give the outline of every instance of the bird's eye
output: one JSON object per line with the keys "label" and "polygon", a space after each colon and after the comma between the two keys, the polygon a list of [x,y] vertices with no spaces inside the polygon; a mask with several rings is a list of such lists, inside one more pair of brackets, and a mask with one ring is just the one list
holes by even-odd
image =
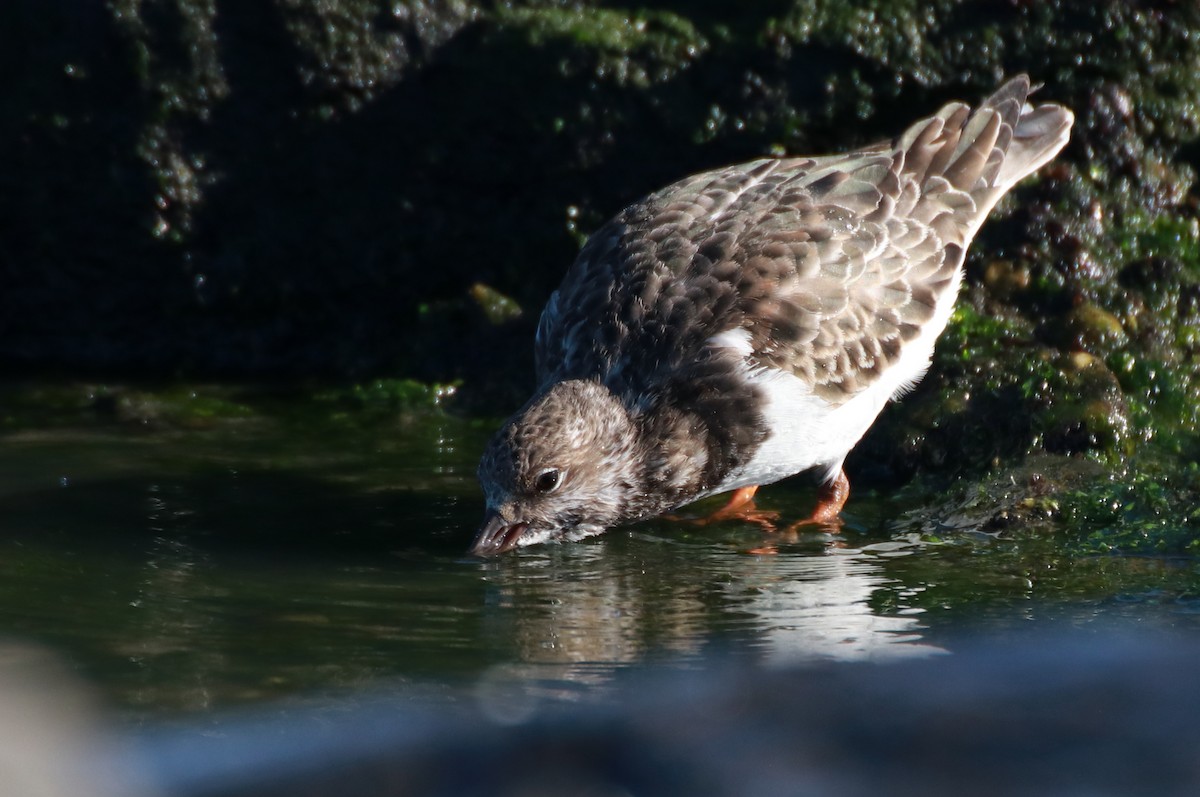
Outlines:
{"label": "bird's eye", "polygon": [[552,468],[544,470],[537,475],[534,485],[536,489],[539,493],[548,493],[553,491],[559,486],[561,479],[561,473],[558,469]]}

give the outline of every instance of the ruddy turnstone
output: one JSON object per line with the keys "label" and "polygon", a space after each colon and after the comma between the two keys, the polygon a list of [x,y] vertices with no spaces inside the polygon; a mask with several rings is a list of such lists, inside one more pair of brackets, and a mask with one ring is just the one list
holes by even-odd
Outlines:
{"label": "ruddy turnstone", "polygon": [[622,523],[654,516],[713,494],[736,491],[720,516],[736,515],[759,487],[813,467],[827,475],[812,522],[836,520],[849,493],[842,462],[888,401],[908,391],[923,375],[956,299],[966,249],[992,207],[1011,187],[1052,159],[1067,142],[1074,115],[1061,105],[1028,105],[1029,78],[1021,75],[1005,83],[976,109],[951,102],[891,142],[840,155],[759,160],[689,177],[631,205],[593,234],[541,315],[535,341],[538,390],[492,439],[478,469],[488,513],[470,551],[483,556],[550,540],[576,540]]}

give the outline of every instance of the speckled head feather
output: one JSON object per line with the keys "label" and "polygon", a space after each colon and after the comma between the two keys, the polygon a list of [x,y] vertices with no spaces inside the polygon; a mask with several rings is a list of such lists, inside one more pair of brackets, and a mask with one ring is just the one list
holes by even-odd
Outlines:
{"label": "speckled head feather", "polygon": [[634,432],[627,410],[607,388],[592,380],[570,380],[554,383],[535,396],[493,437],[480,464],[479,474],[492,515],[492,533],[476,542],[478,554],[504,546],[514,540],[576,539],[597,533],[628,516],[637,501],[644,440]]}
{"label": "speckled head feather", "polygon": [[[885,403],[920,378],[953,306],[966,249],[991,208],[1015,183],[1050,160],[1067,141],[1073,115],[1058,105],[1029,106],[1029,78],[1020,75],[974,109],[957,102],[912,125],[893,142],[842,155],[761,160],[689,177],[628,207],[591,237],[541,316],[536,341],[539,394],[499,432],[480,468],[493,528],[503,515],[506,545],[485,545],[482,532],[475,552],[488,553],[562,535],[554,518],[588,518],[574,527],[592,529],[660,512],[715,492],[772,481],[819,464],[834,472]],[[554,468],[568,453],[576,490],[544,494],[537,503],[536,520],[506,515],[507,497],[520,495],[539,468]],[[620,458],[568,444],[580,439],[622,440]],[[568,400],[557,385],[589,384]],[[523,522],[540,531],[511,531]]]}

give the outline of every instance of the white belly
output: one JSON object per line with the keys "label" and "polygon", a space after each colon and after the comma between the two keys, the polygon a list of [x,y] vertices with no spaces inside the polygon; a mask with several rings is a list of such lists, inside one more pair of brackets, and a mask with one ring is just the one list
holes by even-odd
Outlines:
{"label": "white belly", "polygon": [[837,474],[846,455],[867,431],[891,395],[891,390],[877,382],[844,404],[836,406],[813,394],[808,384],[788,373],[771,368],[750,375],[750,381],[758,386],[767,399],[763,413],[771,432],[748,463],[730,474],[712,493],[723,492],[745,486],[768,484],[814,467],[824,467],[826,479]]}
{"label": "white belly", "polygon": [[[746,486],[768,484],[814,467],[823,467],[827,481],[837,475],[846,456],[867,431],[888,401],[906,393],[921,379],[929,365],[936,340],[950,318],[957,292],[956,285],[941,297],[933,317],[917,337],[907,343],[896,361],[885,370],[876,381],[845,403],[834,405],[814,394],[807,383],[787,372],[772,368],[754,368],[747,361],[745,375],[749,382],[759,387],[766,398],[763,413],[771,432],[749,462],[728,475],[722,483],[703,495],[711,495]],[[751,354],[749,335],[744,329],[734,329],[712,337],[710,345],[736,351],[745,358]]]}

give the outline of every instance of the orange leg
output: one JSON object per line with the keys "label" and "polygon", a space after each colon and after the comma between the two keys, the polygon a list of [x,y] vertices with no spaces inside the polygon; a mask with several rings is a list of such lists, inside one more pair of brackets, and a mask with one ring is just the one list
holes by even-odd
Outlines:
{"label": "orange leg", "polygon": [[801,526],[817,524],[822,525],[841,525],[840,514],[848,498],[850,489],[849,482],[844,470],[839,470],[835,479],[831,482],[821,486],[818,493],[818,502],[810,516],[791,525],[787,530],[792,531]]}
{"label": "orange leg", "polygon": [[664,519],[688,522],[701,525],[730,520],[737,520],[759,524],[772,533],[777,530],[773,522],[778,518],[778,513],[755,509],[753,498],[760,486],[755,485],[736,489],[725,505],[708,516],[701,518],[688,518],[671,515],[664,515]]}
{"label": "orange leg", "polygon": [[756,509],[753,499],[760,486],[757,485],[735,489],[726,505],[701,522],[706,523],[728,520],[736,520],[753,523],[762,526],[767,532],[777,532],[775,521],[780,517],[777,512]]}
{"label": "orange leg", "polygon": [[716,521],[735,517],[751,503],[760,485],[754,485],[735,489],[726,505],[709,516],[708,521]]}
{"label": "orange leg", "polygon": [[[835,479],[819,488],[817,503],[809,517],[792,523],[783,532],[787,534],[794,534],[801,526],[814,525],[841,526],[840,514],[849,496],[849,481],[843,470],[839,470]],[[753,499],[760,486],[754,485],[736,489],[724,506],[705,518],[688,521],[702,525],[727,520],[741,520],[759,524],[772,533],[779,530],[774,523],[779,517],[778,513],[759,510],[754,507]],[[751,550],[752,553],[767,554],[777,553],[773,543],[764,548]],[[664,518],[674,520],[684,519],[668,515]]]}
{"label": "orange leg", "polygon": [[[831,527],[830,531],[837,531],[841,525],[840,513],[848,498],[849,492],[849,482],[844,471],[840,471],[833,482],[820,485],[817,504],[809,517],[795,522],[786,527],[781,535],[785,540],[793,542],[798,539],[797,533],[801,526],[820,525]],[[750,553],[761,555],[774,555],[778,553],[777,542],[771,541],[758,548],[752,549]],[[842,542],[835,542],[833,547],[842,547]]]}

